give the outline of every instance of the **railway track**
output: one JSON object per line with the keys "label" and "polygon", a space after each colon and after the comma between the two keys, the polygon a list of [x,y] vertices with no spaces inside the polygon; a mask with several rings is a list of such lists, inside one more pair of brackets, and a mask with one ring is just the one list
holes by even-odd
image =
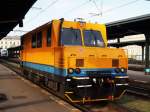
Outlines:
{"label": "railway track", "polygon": [[150,90],[148,89],[147,89],[140,87],[133,86],[129,86],[127,90],[127,93],[139,96],[147,98],[150,98]]}
{"label": "railway track", "polygon": [[[69,102],[65,100],[67,102],[77,108],[83,112],[110,112],[110,110],[112,110],[111,112],[136,112],[138,111],[131,110],[123,106],[116,103],[100,102],[96,104],[97,103],[89,104],[83,104],[85,105],[81,104],[73,104],[72,102],[72,104]],[[4,60],[0,60],[2,63],[2,64],[6,66],[17,73],[18,74],[23,76],[19,68],[19,65],[16,63],[13,65],[14,62],[7,62],[5,61],[4,63]],[[49,92],[51,92],[49,89],[41,85],[39,85],[40,87]],[[58,96],[55,94],[54,95],[56,96],[62,99],[62,98]],[[131,91],[126,91],[129,92],[131,93]]]}
{"label": "railway track", "polygon": [[127,89],[127,93],[130,94],[138,96],[145,98],[150,98],[150,87],[149,86],[150,84],[141,83],[137,82],[133,81],[135,82],[131,81],[133,82],[129,82],[129,85]]}

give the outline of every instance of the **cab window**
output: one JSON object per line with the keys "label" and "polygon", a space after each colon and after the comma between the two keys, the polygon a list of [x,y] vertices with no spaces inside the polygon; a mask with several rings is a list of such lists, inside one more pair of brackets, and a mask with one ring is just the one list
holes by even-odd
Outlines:
{"label": "cab window", "polygon": [[104,47],[105,45],[100,31],[92,30],[83,30],[84,40],[84,45],[86,46],[88,46],[93,47],[91,46],[96,47]]}
{"label": "cab window", "polygon": [[36,34],[35,32],[32,36],[32,48],[36,48]]}
{"label": "cab window", "polygon": [[62,28],[61,31],[60,45],[82,45],[81,33],[79,29],[67,28]]}
{"label": "cab window", "polygon": [[51,25],[47,30],[47,46],[51,46]]}
{"label": "cab window", "polygon": [[37,48],[43,47],[42,46],[42,32],[41,31],[37,33]]}
{"label": "cab window", "polygon": [[42,32],[40,30],[40,32],[32,34],[32,48],[41,48],[42,46]]}

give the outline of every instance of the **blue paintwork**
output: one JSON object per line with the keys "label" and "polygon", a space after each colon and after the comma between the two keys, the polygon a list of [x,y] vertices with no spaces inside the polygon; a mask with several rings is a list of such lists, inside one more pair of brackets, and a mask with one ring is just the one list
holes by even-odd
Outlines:
{"label": "blue paintwork", "polygon": [[65,76],[64,77],[68,75],[71,76],[88,76],[86,73],[86,71],[110,71],[112,76],[112,77],[119,76],[127,76],[127,74],[125,73],[116,73],[114,68],[105,68],[91,69],[81,69],[81,73],[79,74],[74,73],[72,74],[67,74],[67,69],[63,68],[65,69],[61,68],[58,68],[53,66],[40,64],[37,64],[29,62],[23,62],[23,66],[25,66],[33,69],[38,70],[49,73],[61,76]]}
{"label": "blue paintwork", "polygon": [[38,63],[34,64],[36,63],[27,62],[23,62],[23,66],[25,66],[33,69],[38,70],[49,73],[62,76],[66,76],[67,75],[67,71],[65,69],[61,68],[57,68],[49,65],[37,64]]}
{"label": "blue paintwork", "polygon": [[127,76],[127,74],[125,73],[117,73],[115,72],[115,68],[97,68],[95,69],[81,69],[81,73],[80,74],[76,74],[76,73],[71,74],[71,76],[88,76],[86,73],[86,71],[106,71],[107,74],[108,70],[110,72],[112,77],[119,76]]}

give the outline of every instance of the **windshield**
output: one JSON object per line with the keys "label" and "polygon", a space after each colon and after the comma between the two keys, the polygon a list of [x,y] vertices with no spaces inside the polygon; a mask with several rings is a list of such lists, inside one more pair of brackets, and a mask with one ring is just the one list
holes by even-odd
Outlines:
{"label": "windshield", "polygon": [[67,28],[63,28],[61,31],[61,40],[60,41],[61,45],[82,45],[81,34],[80,30],[79,29]]}
{"label": "windshield", "polygon": [[89,46],[98,47],[104,47],[105,46],[104,43],[102,36],[100,31],[92,30],[83,30],[84,40],[84,42],[85,46]]}

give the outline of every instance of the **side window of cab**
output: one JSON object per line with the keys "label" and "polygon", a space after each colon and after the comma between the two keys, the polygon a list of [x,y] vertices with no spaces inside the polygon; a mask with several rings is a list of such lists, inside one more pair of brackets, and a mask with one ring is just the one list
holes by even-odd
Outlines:
{"label": "side window of cab", "polygon": [[49,26],[47,30],[47,34],[46,39],[47,37],[46,41],[47,39],[47,47],[50,47],[51,45],[51,32],[52,28],[50,24],[50,28]]}
{"label": "side window of cab", "polygon": [[42,46],[42,31],[39,31],[39,32],[32,34],[32,48],[41,48]]}

